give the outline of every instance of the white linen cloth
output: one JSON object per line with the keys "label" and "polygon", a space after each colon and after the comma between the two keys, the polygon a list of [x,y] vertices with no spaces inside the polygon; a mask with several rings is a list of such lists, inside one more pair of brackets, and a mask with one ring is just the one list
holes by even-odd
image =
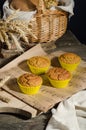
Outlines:
{"label": "white linen cloth", "polygon": [[[61,6],[57,6],[57,8],[64,10],[64,11],[69,12],[69,17],[73,15],[74,13],[73,12],[74,4],[74,0],[58,0],[56,1],[61,1],[65,3],[65,4]],[[33,18],[37,11],[37,10],[33,11],[28,11],[30,12],[26,11],[21,11],[17,12],[17,17],[15,18],[23,20],[28,20],[28,22]],[[9,15],[14,14],[12,13],[16,10],[10,8],[9,5],[9,0],[6,0],[4,3],[3,8],[3,12],[4,16],[3,14],[3,19],[6,19]],[[50,8],[53,9],[57,9],[54,7]]]}
{"label": "white linen cloth", "polygon": [[86,90],[82,90],[84,91],[81,91],[75,94],[71,97],[68,99],[61,102],[55,110],[53,107],[52,111],[52,115],[46,127],[46,130],[86,130]]}
{"label": "white linen cloth", "polygon": [[[36,10],[34,11],[19,11],[15,14],[17,14],[17,17],[15,18],[23,20],[28,20],[28,22],[33,18],[37,11]],[[6,0],[3,5],[3,12],[4,16],[3,14],[3,19],[6,19],[7,17],[15,12],[15,10],[10,8],[9,5],[9,0]]]}
{"label": "white linen cloth", "polygon": [[[64,5],[59,6],[58,4],[57,9],[61,9],[69,13],[69,18],[74,15],[74,11],[73,10],[75,5],[74,0],[58,0],[56,1],[60,1],[64,3]],[[55,7],[51,7],[51,10],[55,10],[57,8]]]}
{"label": "white linen cloth", "polygon": [[73,14],[74,15],[73,9],[75,4],[74,1],[75,0],[58,0],[64,2],[66,4],[63,6],[64,5],[60,6],[57,7],[67,12],[69,12],[70,15],[69,16],[70,18]]}

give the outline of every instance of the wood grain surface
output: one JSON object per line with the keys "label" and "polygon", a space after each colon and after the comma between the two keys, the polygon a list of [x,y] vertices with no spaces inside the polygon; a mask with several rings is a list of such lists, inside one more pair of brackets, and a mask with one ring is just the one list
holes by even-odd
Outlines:
{"label": "wood grain surface", "polygon": [[55,105],[61,101],[66,99],[68,98],[77,92],[81,90],[86,88],[86,62],[82,60],[76,71],[71,75],[73,75],[71,80],[67,87],[62,89],[57,88],[53,88],[50,84],[45,75],[41,75],[43,79],[43,84],[39,92],[35,95],[27,95],[22,93],[19,88],[16,79],[22,74],[27,72],[31,72],[30,71],[26,63],[27,59],[33,56],[38,55],[47,55],[51,60],[51,66],[58,66],[59,64],[57,58],[60,54],[65,53],[61,50],[53,52],[50,54],[45,53],[41,47],[41,46],[39,43],[38,45],[29,50],[11,62],[2,68],[1,72],[1,77],[7,76],[11,75],[9,76],[11,77],[2,88],[9,93],[16,97],[20,100],[34,108],[40,111],[45,112],[46,112]]}

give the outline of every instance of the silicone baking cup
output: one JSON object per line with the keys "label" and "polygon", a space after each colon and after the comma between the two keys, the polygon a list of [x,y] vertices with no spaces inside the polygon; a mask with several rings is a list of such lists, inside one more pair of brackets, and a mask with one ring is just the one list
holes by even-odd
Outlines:
{"label": "silicone baking cup", "polygon": [[72,78],[70,78],[66,80],[54,80],[48,77],[49,81],[53,87],[58,88],[63,88],[67,87],[68,84],[71,79]]}
{"label": "silicone baking cup", "polygon": [[28,60],[27,59],[27,64],[29,68],[32,73],[40,75],[38,74],[41,74],[46,73],[49,68],[51,63],[50,63],[49,59],[45,58],[48,60],[49,63],[50,64],[45,67],[36,67],[30,64]]}
{"label": "silicone baking cup", "polygon": [[24,85],[20,84],[19,79],[18,77],[17,82],[21,91],[25,94],[32,95],[33,94],[37,94],[42,84],[41,84],[37,86],[30,86],[26,87],[28,86],[22,86]]}
{"label": "silicone baking cup", "polygon": [[60,60],[60,58],[58,58],[60,65],[67,70],[71,72],[75,71],[79,64],[80,64],[81,60],[80,58],[80,61],[77,63],[71,64],[65,63]]}

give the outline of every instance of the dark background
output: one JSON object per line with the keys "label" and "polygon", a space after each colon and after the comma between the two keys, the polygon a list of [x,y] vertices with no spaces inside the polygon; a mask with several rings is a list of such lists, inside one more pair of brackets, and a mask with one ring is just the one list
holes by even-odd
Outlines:
{"label": "dark background", "polygon": [[[75,4],[74,9],[74,16],[72,16],[70,20],[68,22],[68,29],[70,29],[81,43],[84,44],[86,44],[86,13],[85,15],[86,11],[86,0],[74,0]],[[0,8],[2,11],[2,6],[5,0],[0,0]]]}
{"label": "dark background", "polygon": [[75,2],[74,12],[74,16],[70,19],[68,27],[75,35],[81,43],[86,44],[86,0],[74,0]]}

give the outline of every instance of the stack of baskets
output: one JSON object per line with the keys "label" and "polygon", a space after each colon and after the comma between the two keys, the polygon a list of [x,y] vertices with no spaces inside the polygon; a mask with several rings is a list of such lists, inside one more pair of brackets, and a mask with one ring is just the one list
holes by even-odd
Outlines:
{"label": "stack of baskets", "polygon": [[39,43],[46,42],[54,41],[59,38],[66,32],[67,26],[68,13],[64,11],[59,9],[53,10],[47,9],[43,9],[43,0],[40,0],[40,3],[37,9],[37,12],[34,18],[30,21],[32,26],[31,29],[32,27],[32,33],[38,38],[36,39],[30,36],[29,35],[29,39],[30,43],[41,42]]}

